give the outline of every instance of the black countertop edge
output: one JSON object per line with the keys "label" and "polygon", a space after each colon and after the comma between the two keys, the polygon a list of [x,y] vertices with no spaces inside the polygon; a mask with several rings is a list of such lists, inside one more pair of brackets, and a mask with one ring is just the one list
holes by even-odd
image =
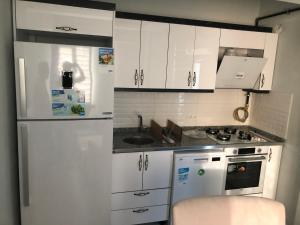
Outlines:
{"label": "black countertop edge", "polygon": [[87,0],[25,0],[23,1],[28,1],[35,2],[52,4],[63,5],[79,7],[83,8],[87,8],[104,10],[115,11],[116,7],[116,4],[112,3],[103,2]]}
{"label": "black countertop edge", "polygon": [[214,93],[214,90],[212,89],[173,89],[155,88],[114,88],[114,91],[119,92],[154,92],[180,92],[197,93]]}
{"label": "black countertop edge", "polygon": [[198,152],[196,151],[202,152],[213,151],[217,151],[224,148],[241,148],[245,147],[262,146],[271,146],[284,145],[284,142],[266,142],[262,143],[242,144],[233,144],[231,145],[227,144],[223,145],[219,144],[211,145],[203,145],[183,146],[178,146],[158,147],[145,147],[135,148],[137,147],[129,148],[119,148],[113,149],[113,153],[116,154],[122,153],[143,152],[163,151],[188,152]]}
{"label": "black countertop edge", "polygon": [[118,18],[131,19],[148,21],[159,22],[171,23],[178,24],[193,25],[198,26],[211,27],[229,29],[252,31],[261,32],[272,33],[272,28],[270,27],[257,26],[247,25],[228,23],[220,22],[216,22],[200,20],[190,19],[171,17],[153,15],[145,14],[134,13],[118,11],[116,13],[116,17]]}

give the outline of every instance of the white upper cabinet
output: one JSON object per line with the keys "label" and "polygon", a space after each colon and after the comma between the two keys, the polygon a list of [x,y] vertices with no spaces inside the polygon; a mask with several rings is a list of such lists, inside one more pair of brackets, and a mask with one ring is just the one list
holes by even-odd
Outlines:
{"label": "white upper cabinet", "polygon": [[220,46],[223,47],[237,48],[256,49],[264,49],[265,47],[265,43],[266,33],[249,31],[234,30],[228,29],[221,29]]}
{"label": "white upper cabinet", "polygon": [[36,30],[40,31],[57,32],[80,34],[103,36],[112,37],[112,23],[114,15],[113,11],[102,10],[69,6],[35,2],[25,1],[21,1],[17,0],[16,3],[16,25],[17,29]]}
{"label": "white upper cabinet", "polygon": [[219,48],[220,29],[214,28],[200,27],[196,27],[196,34],[194,55],[193,70],[192,89],[215,89],[215,85],[217,69],[217,64]]}
{"label": "white upper cabinet", "polygon": [[277,49],[278,35],[279,34],[273,33],[267,33],[266,36],[265,47],[264,52],[264,56],[267,60],[267,62],[261,74],[259,86],[258,90],[270,90],[272,89],[272,85],[274,69],[276,56]]}
{"label": "white upper cabinet", "polygon": [[165,88],[166,75],[167,57],[168,46],[169,24],[165,23],[142,21],[141,32],[141,38],[140,61],[140,88]]}
{"label": "white upper cabinet", "polygon": [[114,86],[121,88],[139,88],[139,65],[140,43],[140,35],[141,21],[136,20],[120,19],[116,18],[114,25],[114,31],[113,46],[115,50],[115,79]]}
{"label": "white upper cabinet", "polygon": [[161,23],[135,20],[121,19],[115,19],[114,34],[115,62],[116,67],[115,80],[115,88],[165,88],[167,57],[168,44],[169,24],[165,23]]}
{"label": "white upper cabinet", "polygon": [[169,45],[168,57],[167,76],[166,88],[171,89],[190,89],[192,84],[193,75],[192,74],[193,66],[194,46],[196,29],[195,26],[182,25],[174,24],[170,24]]}

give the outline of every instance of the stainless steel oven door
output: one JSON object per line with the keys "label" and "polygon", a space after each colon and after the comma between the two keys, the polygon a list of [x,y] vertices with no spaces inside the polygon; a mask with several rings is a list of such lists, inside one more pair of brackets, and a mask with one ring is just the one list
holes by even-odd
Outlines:
{"label": "stainless steel oven door", "polygon": [[253,155],[251,156],[241,156],[227,157],[226,175],[225,184],[225,195],[244,195],[251,194],[262,193],[263,189],[264,180],[266,165],[266,155]]}

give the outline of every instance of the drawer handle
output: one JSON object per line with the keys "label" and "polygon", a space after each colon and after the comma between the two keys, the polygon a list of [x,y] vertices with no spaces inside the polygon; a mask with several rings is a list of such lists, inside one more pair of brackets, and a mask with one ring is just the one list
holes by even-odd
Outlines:
{"label": "drawer handle", "polygon": [[135,196],[145,196],[150,194],[150,192],[143,192],[139,193],[134,193]]}
{"label": "drawer handle", "polygon": [[149,209],[137,209],[139,210],[134,210],[131,212],[136,213],[143,213],[149,211]]}
{"label": "drawer handle", "polygon": [[56,27],[57,30],[69,31],[67,32],[72,31],[77,31],[77,28],[75,28],[67,26],[62,26],[60,27]]}

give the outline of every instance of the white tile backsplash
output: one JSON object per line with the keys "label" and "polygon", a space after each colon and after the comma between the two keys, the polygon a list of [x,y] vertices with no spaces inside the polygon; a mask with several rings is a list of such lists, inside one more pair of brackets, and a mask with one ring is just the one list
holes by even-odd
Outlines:
{"label": "white tile backsplash", "polygon": [[240,106],[244,106],[245,102],[245,93],[240,90],[217,90],[213,93],[156,93],[152,92],[148,93],[138,92],[115,92],[114,127],[137,127],[138,123],[137,114],[142,113],[144,120],[144,124],[148,126],[150,125],[150,120],[153,119],[163,126],[165,127],[167,119],[170,119],[182,126],[198,126],[221,125],[234,125],[249,124],[249,121],[242,123],[234,120],[232,115],[235,108]]}
{"label": "white tile backsplash", "polygon": [[257,94],[253,95],[253,98],[250,117],[250,124],[255,127],[271,133],[275,135],[279,136],[286,139],[287,134],[289,119],[292,105],[293,101],[293,95],[289,93],[272,92],[269,94]]}

